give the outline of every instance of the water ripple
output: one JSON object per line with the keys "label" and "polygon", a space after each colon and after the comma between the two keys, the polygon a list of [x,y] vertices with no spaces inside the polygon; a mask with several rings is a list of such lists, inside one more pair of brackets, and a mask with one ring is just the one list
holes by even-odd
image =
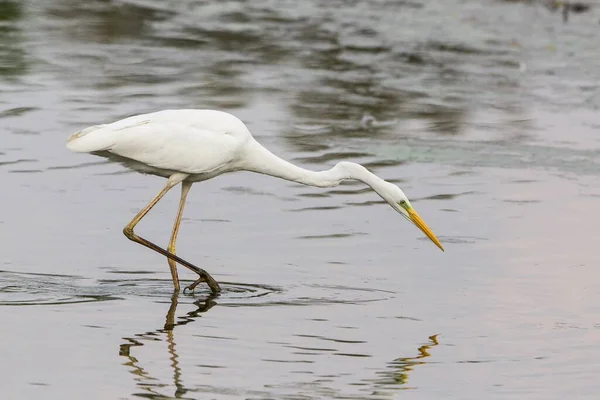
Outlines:
{"label": "water ripple", "polygon": [[7,161],[0,161],[0,166],[7,165],[11,165],[25,163],[33,162],[37,162],[39,160],[33,159],[17,159],[19,160]]}
{"label": "water ripple", "polygon": [[34,273],[26,273],[10,271],[0,271],[0,306],[54,305],[106,301],[120,299],[120,297],[112,294],[99,292],[96,288],[92,287],[79,286],[75,283],[82,281],[83,277],[68,275]]}
{"label": "water ripple", "polygon": [[30,112],[38,110],[38,108],[36,107],[15,107],[17,108],[13,108],[0,112],[0,118],[15,117],[17,117]]}
{"label": "water ripple", "polygon": [[[50,305],[119,300],[134,297],[160,299],[168,298],[173,295],[171,280],[148,277],[155,272],[139,270],[141,271],[109,271],[123,277],[121,278],[99,280],[93,285],[84,285],[87,279],[78,276],[34,273],[25,273],[10,271],[0,271],[0,305],[10,306],[19,305]],[[347,303],[351,304],[384,300],[390,297],[392,293],[377,289],[319,285],[306,285],[284,288],[260,284],[221,281],[222,292],[213,299],[221,306],[239,307],[274,306],[288,305],[293,306],[305,306]],[[197,288],[194,295],[180,295],[186,297],[200,297],[209,295],[208,289]]]}
{"label": "water ripple", "polygon": [[298,239],[331,239],[346,238],[355,236],[359,236],[368,235],[368,233],[362,232],[356,232],[352,233],[339,233],[324,235],[314,235],[300,236],[296,238]]}

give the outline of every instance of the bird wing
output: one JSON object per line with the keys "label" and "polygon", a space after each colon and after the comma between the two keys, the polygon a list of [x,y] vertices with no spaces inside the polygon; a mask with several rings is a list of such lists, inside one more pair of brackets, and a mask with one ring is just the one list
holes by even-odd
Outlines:
{"label": "bird wing", "polygon": [[145,116],[145,118],[133,117],[110,124],[90,127],[74,134],[69,138],[67,146],[70,150],[78,152],[100,152],[105,151],[158,168],[193,174],[206,173],[217,169],[234,160],[241,143],[240,138],[223,132],[217,132],[210,129],[182,121],[166,121]]}

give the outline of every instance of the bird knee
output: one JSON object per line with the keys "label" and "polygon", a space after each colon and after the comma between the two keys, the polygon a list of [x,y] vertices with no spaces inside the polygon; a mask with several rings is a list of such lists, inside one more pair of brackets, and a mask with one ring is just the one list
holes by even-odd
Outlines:
{"label": "bird knee", "polygon": [[128,239],[133,240],[134,240],[135,234],[132,228],[131,228],[127,226],[123,229],[124,236],[125,235]]}

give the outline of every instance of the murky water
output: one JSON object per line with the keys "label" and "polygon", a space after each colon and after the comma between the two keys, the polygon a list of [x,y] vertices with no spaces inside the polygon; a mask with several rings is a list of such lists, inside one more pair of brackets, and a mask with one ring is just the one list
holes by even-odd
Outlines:
{"label": "murky water", "polygon": [[[600,180],[599,10],[571,15],[568,23],[538,3],[491,1],[222,1],[4,1],[0,1],[0,296],[0,383],[2,398],[87,399],[161,398],[230,399],[550,398],[594,398],[599,389],[600,275],[597,269]],[[166,259],[126,240],[120,229],[163,185],[162,179],[127,172],[94,156],[73,154],[64,149],[66,136],[82,127],[160,108],[224,108],[244,119],[258,140],[281,156],[307,168],[324,169],[343,159],[359,161],[381,176],[400,185],[446,247],[444,254],[359,183],[323,190],[247,173],[233,174],[193,186],[178,243],[178,254],[210,271],[223,284],[224,294],[212,299],[203,287],[195,295],[173,298]],[[165,245],[179,199],[171,192],[138,227],[140,233]],[[195,278],[182,269],[185,281]]]}

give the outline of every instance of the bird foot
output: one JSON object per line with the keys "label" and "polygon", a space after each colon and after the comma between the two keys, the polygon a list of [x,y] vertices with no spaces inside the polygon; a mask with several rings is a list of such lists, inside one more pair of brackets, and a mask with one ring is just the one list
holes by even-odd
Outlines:
{"label": "bird foot", "polygon": [[206,282],[210,288],[213,294],[220,293],[221,289],[217,282],[207,272],[206,275],[200,277],[194,282],[188,286],[184,288],[183,293],[185,294],[189,292],[189,294],[193,294],[195,288],[201,283]]}
{"label": "bird foot", "polygon": [[186,294],[193,294],[194,292],[195,287],[199,284],[203,282],[205,282],[204,278],[200,278],[196,280],[196,281],[189,285],[184,288],[183,293]]}

